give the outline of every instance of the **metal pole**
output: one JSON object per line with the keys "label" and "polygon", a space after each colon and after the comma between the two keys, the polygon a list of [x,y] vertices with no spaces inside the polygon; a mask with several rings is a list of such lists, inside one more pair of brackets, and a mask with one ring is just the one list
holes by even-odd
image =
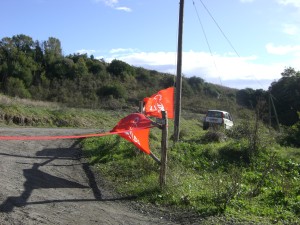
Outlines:
{"label": "metal pole", "polygon": [[181,109],[181,102],[182,82],[182,44],[183,24],[184,2],[184,0],[180,0],[179,17],[179,26],[178,39],[177,68],[176,86],[175,105],[175,109],[174,128],[174,142],[180,141],[179,140],[180,123]]}

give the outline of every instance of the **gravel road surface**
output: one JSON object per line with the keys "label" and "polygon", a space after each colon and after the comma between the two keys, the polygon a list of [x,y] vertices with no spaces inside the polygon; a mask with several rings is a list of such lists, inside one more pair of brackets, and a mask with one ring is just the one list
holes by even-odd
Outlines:
{"label": "gravel road surface", "polygon": [[[25,224],[82,224],[86,225],[101,224],[127,224],[176,224],[161,216],[144,213],[140,210],[130,207],[131,203],[129,199],[116,197],[108,190],[101,186],[101,183],[89,166],[80,157],[80,147],[77,140],[71,139],[61,139],[63,140],[23,141],[0,141],[0,225]],[[23,136],[46,135],[76,135],[94,132],[96,130],[76,129],[12,128],[0,128],[0,136],[19,135]]]}

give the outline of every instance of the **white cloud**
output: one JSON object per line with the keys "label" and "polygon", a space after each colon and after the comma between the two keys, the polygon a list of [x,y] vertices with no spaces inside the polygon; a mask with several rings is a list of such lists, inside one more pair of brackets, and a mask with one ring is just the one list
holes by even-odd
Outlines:
{"label": "white cloud", "polygon": [[114,9],[127,12],[132,12],[132,9],[128,7],[122,6],[123,7],[119,6],[116,6],[119,4],[119,0],[93,0],[98,3],[98,2],[102,2],[106,5]]}
{"label": "white cloud", "polygon": [[298,0],[277,0],[279,4],[286,5],[292,5],[297,8],[300,8],[300,1]]}
{"label": "white cloud", "polygon": [[272,43],[268,43],[266,46],[266,48],[267,52],[273,54],[278,55],[282,55],[293,54],[294,56],[296,55],[300,55],[300,45],[280,45],[276,46]]}
{"label": "white cloud", "polygon": [[76,53],[82,54],[86,54],[90,55],[96,53],[96,50],[92,50],[82,49],[81,50],[77,50]]}
{"label": "white cloud", "polygon": [[116,0],[99,0],[105,3],[106,5],[114,8],[118,3],[120,1]]}
{"label": "white cloud", "polygon": [[283,24],[283,32],[290,35],[296,35],[299,31],[299,29],[297,25],[293,24]]}
{"label": "white cloud", "polygon": [[109,51],[111,54],[122,53],[127,53],[125,54],[131,53],[137,51],[137,50],[129,48],[115,48],[117,49],[112,49]]}
{"label": "white cloud", "polygon": [[245,3],[250,3],[256,1],[254,0],[240,0],[240,2]]}
{"label": "white cloud", "polygon": [[[257,88],[262,88],[266,89],[268,86],[261,87],[259,84],[260,80],[265,82],[267,80],[271,82],[281,77],[281,73],[284,69],[286,65],[280,63],[276,64],[267,64],[257,63],[257,56],[237,57],[230,53],[223,55],[213,55],[213,58],[210,53],[189,51],[190,52],[183,52],[182,67],[182,72],[186,77],[197,76],[201,77],[209,82],[214,81],[220,81],[227,82],[239,81],[245,83],[257,83]],[[131,65],[159,71],[176,75],[177,53],[175,52],[131,52],[131,53],[123,51],[121,52],[113,51],[115,54],[105,59],[108,62],[114,59],[118,59],[128,63]]]}
{"label": "white cloud", "polygon": [[176,53],[174,52],[133,52],[131,48],[129,51],[125,52],[125,49],[121,49],[123,50],[118,52],[114,51],[113,50],[114,54],[105,59],[109,62],[113,60],[114,59],[118,59],[128,63],[132,65],[149,69],[153,69],[158,71],[163,72],[174,74],[176,71]]}
{"label": "white cloud", "polygon": [[91,0],[96,3],[103,2],[105,5],[113,7],[111,6],[113,6],[117,4],[118,2],[118,0]]}
{"label": "white cloud", "polygon": [[132,9],[131,9],[127,7],[117,7],[114,9],[127,12],[132,12]]}
{"label": "white cloud", "polygon": [[249,80],[270,79],[274,79],[274,76],[278,76],[278,65],[265,65],[256,63],[256,56],[240,57],[236,57],[224,55],[214,55],[213,58],[207,53],[189,52],[183,54],[183,71],[188,74],[195,75],[201,75],[198,71],[204,71],[208,74],[203,74],[208,78],[219,78],[222,80]]}

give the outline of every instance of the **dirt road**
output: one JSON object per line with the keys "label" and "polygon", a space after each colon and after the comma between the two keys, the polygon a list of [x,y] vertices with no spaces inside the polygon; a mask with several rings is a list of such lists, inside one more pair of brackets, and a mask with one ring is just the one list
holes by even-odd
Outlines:
{"label": "dirt road", "polygon": [[[99,180],[89,167],[80,157],[80,152],[78,141],[69,139],[62,140],[42,141],[0,141],[0,225],[23,224],[85,224],[89,225],[100,224],[176,224],[161,217],[143,213],[139,210],[134,210],[130,205],[130,200],[115,197],[111,192],[100,186]],[[37,135],[64,135],[83,134],[93,132],[93,130],[65,129],[9,128],[0,128],[0,136],[9,135],[24,135],[28,136]]]}

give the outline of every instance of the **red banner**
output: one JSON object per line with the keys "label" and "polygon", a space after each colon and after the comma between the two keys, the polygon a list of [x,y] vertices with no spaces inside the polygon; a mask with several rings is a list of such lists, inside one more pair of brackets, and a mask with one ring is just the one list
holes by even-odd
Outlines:
{"label": "red banner", "polygon": [[161,111],[166,111],[169,119],[173,119],[174,117],[174,87],[172,87],[165,89],[161,90],[157,93],[148,98],[144,98],[144,107],[145,115],[147,116],[151,116],[159,118],[162,118]]}
{"label": "red banner", "polygon": [[149,134],[151,126],[151,120],[148,119],[145,115],[138,113],[133,113],[122,119],[119,122],[111,131],[112,132],[116,132],[127,131],[118,135],[120,136],[127,140],[131,142],[138,148],[142,151],[148,154],[150,154],[149,141]]}

